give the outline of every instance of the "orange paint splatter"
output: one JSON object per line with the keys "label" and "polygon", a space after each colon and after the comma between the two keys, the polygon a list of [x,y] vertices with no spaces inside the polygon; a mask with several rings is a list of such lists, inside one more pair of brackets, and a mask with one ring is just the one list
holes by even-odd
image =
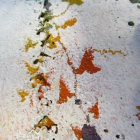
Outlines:
{"label": "orange paint splatter", "polygon": [[92,105],[92,108],[90,108],[89,107],[88,112],[93,113],[94,113],[94,118],[97,119],[99,118],[99,113],[98,104],[98,100],[93,107]]}
{"label": "orange paint splatter", "polygon": [[72,129],[74,132],[74,133],[78,140],[80,140],[82,137],[82,131],[77,127],[72,127]]}
{"label": "orange paint splatter", "polygon": [[42,88],[42,86],[40,86],[38,92],[40,92],[39,99],[40,101],[43,97],[44,99],[44,92]]}
{"label": "orange paint splatter", "polygon": [[68,20],[63,24],[65,25],[60,26],[56,25],[56,29],[62,28],[65,29],[68,27],[70,27],[74,25],[77,21],[77,19],[75,18]]}
{"label": "orange paint splatter", "polygon": [[90,49],[88,50],[86,50],[84,55],[81,61],[80,67],[77,69],[76,69],[72,71],[76,74],[82,74],[86,71],[91,74],[95,73],[101,70],[101,68],[95,66],[92,62],[94,58],[93,54],[92,56],[93,51]]}
{"label": "orange paint splatter", "polygon": [[72,94],[74,93],[70,93],[70,92],[66,86],[63,80],[62,79],[61,77],[60,79],[60,89],[59,100],[56,102],[59,104],[63,104],[61,103],[67,102],[69,96],[69,98],[70,98],[76,95]]}
{"label": "orange paint splatter", "polygon": [[34,106],[33,105],[33,100],[31,95],[30,97],[30,107]]}

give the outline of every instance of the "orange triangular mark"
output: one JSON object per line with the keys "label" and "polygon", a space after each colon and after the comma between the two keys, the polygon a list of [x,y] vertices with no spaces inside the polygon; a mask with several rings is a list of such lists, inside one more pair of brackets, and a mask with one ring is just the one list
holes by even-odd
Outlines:
{"label": "orange triangular mark", "polygon": [[98,101],[95,103],[95,105],[88,109],[88,112],[93,113],[94,113],[94,118],[97,119],[99,118],[99,114]]}
{"label": "orange triangular mark", "polygon": [[72,71],[76,74],[82,74],[86,71],[91,74],[95,73],[101,70],[101,68],[95,66],[92,62],[94,58],[93,54],[92,56],[93,51],[90,49],[88,50],[86,50],[83,57],[81,61],[80,67],[77,69],[76,69]]}
{"label": "orange triangular mark", "polygon": [[60,89],[59,100],[56,102],[59,104],[63,104],[61,103],[67,102],[69,96],[70,99],[72,96],[76,96],[72,93],[70,93],[70,92],[66,86],[63,80],[62,79],[61,77],[60,79]]}
{"label": "orange triangular mark", "polygon": [[80,140],[82,137],[82,131],[77,127],[72,127],[72,129],[74,132],[74,133],[78,140]]}

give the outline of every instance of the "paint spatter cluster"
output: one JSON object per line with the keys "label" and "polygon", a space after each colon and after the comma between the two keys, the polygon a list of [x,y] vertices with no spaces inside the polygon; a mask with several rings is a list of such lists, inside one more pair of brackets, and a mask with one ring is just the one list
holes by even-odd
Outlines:
{"label": "paint spatter cluster", "polygon": [[[45,60],[51,59],[55,61],[56,57],[60,52],[66,55],[67,59],[67,65],[70,67],[73,74],[75,78],[74,85],[75,92],[71,93],[68,87],[66,82],[63,79],[63,73],[60,77],[59,82],[59,95],[58,99],[55,103],[59,106],[67,104],[68,101],[72,99],[78,100],[77,97],[77,87],[78,83],[77,80],[77,76],[84,74],[85,71],[89,74],[95,74],[101,71],[101,68],[93,63],[94,59],[94,52],[97,52],[103,55],[110,53],[113,55],[118,54],[122,54],[120,55],[127,56],[120,50],[115,50],[107,49],[109,50],[102,49],[104,50],[99,50],[91,48],[86,48],[84,51],[84,55],[82,56],[80,64],[78,68],[76,68],[71,60],[70,60],[68,51],[61,40],[60,31],[59,29],[64,30],[67,28],[73,28],[71,27],[78,23],[76,18],[69,19],[65,21],[63,25],[59,25],[56,23],[52,23],[52,19],[60,16],[66,13],[70,6],[74,5],[74,4],[79,6],[84,3],[83,2],[82,0],[62,0],[62,2],[68,2],[68,6],[66,10],[61,13],[57,15],[54,15],[50,9],[50,7],[51,3],[50,3],[46,0],[45,0],[44,7],[46,10],[42,12],[41,13],[38,18],[39,20],[39,27],[37,30],[36,34],[39,35],[43,32],[45,34],[45,38],[42,40],[36,41],[34,44],[31,39],[27,39],[27,42],[25,46],[25,50],[26,54],[30,48],[31,50],[35,48],[37,44],[41,44],[40,47],[40,54],[37,58],[32,61],[34,62],[25,62],[25,66],[27,70],[27,74],[30,74],[30,82],[32,86],[32,89],[36,89],[34,93],[27,93],[24,91],[18,91],[19,96],[21,96],[21,102],[25,102],[26,96],[31,95],[29,96],[30,100],[30,107],[34,106],[34,101],[32,97],[32,94],[36,94],[38,98],[38,99],[40,103],[42,99],[46,99],[45,95],[50,89],[51,91],[51,84],[52,84],[49,80],[49,76],[50,78],[52,73],[53,75],[53,70],[48,72],[40,72],[40,67],[45,67],[44,62],[45,64]],[[100,136],[97,133],[94,127],[89,125],[83,124],[82,123],[83,127],[78,126],[74,124],[70,125],[70,126],[77,139],[79,140],[83,137],[83,140],[88,140],[88,136],[94,139],[100,140]],[[56,124],[49,116],[49,114],[46,114],[42,119],[34,125],[34,131],[38,128],[46,127],[49,131],[54,125],[56,128],[56,132],[54,133],[57,133],[59,127],[56,127],[60,124]],[[99,113],[99,108],[98,99],[95,100],[97,100],[95,104],[87,109],[86,113],[84,111],[83,111],[81,107],[79,107],[85,114],[84,118],[86,118],[86,114],[93,114],[93,118],[95,119],[99,119],[100,114]],[[61,47],[61,50],[56,52],[54,56],[46,53],[44,48],[46,48],[50,50],[50,51],[54,50],[58,47],[58,43]],[[51,32],[51,28],[55,29],[57,33],[57,35],[55,35]],[[49,103],[46,105],[49,106]]]}

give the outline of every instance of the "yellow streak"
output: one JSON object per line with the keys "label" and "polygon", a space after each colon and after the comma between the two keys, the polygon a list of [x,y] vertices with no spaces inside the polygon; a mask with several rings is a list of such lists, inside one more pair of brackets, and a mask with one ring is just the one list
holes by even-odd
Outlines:
{"label": "yellow streak", "polygon": [[94,49],[94,51],[98,52],[102,55],[106,54],[107,53],[111,53],[112,55],[119,54],[124,55],[122,56],[126,56],[128,55],[123,52],[121,51],[123,50],[111,50],[110,47],[107,51],[107,49],[99,50],[98,49]]}

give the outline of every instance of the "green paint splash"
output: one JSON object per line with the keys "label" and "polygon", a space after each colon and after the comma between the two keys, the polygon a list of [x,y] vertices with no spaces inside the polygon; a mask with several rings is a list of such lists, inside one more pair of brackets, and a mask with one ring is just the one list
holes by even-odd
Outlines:
{"label": "green paint splash", "polygon": [[140,0],[130,0],[131,3],[140,3]]}
{"label": "green paint splash", "polygon": [[83,2],[83,0],[61,0],[64,2],[69,2],[70,5],[76,4],[77,5],[81,5]]}

